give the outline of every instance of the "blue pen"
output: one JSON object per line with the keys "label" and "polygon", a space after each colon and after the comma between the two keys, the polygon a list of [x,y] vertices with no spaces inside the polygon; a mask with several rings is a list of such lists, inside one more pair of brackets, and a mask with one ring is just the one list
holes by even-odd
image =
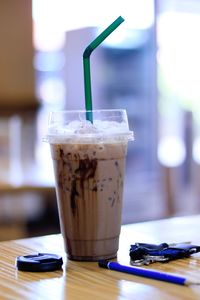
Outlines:
{"label": "blue pen", "polygon": [[170,273],[165,273],[148,269],[146,269],[138,267],[128,266],[122,265],[116,262],[111,262],[103,260],[98,262],[98,263],[100,267],[125,273],[131,274],[144,277],[168,282],[176,284],[183,285],[200,284],[198,283],[192,282],[183,277],[169,274]]}

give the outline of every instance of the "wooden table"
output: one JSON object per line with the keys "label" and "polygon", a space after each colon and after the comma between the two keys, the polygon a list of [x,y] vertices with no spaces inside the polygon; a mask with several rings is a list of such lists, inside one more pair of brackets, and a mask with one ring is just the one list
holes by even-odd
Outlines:
{"label": "wooden table", "polygon": [[[70,261],[66,259],[63,248],[63,243],[61,235],[51,235],[42,237],[10,241],[0,243],[0,299],[71,299],[88,299],[115,299],[119,300],[126,299],[137,299],[141,300],[152,299],[166,300],[177,299],[200,299],[200,285],[195,285],[187,287],[140,277],[99,268],[96,263],[80,262]],[[199,232],[200,224],[200,216],[192,216],[188,217],[182,217],[123,226],[121,234],[120,245],[118,256],[118,261],[125,264],[129,265],[129,244],[137,242],[150,242],[150,243],[190,241],[195,244],[200,244],[200,236]],[[65,260],[63,270],[54,272],[36,273],[24,272],[16,270],[15,265],[15,260],[16,256],[36,253],[39,252],[47,252],[61,254]],[[147,267],[154,269],[186,276],[190,279],[200,280],[200,254],[196,254],[192,257],[175,261],[165,264],[159,263],[155,263]]]}

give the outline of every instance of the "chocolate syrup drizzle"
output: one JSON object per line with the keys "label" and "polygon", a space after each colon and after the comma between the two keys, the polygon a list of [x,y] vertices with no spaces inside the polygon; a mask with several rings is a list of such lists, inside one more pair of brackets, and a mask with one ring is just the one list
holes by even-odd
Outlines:
{"label": "chocolate syrup drizzle", "polygon": [[92,159],[87,158],[83,159],[80,159],[79,163],[79,167],[75,170],[75,173],[72,180],[71,185],[71,192],[70,196],[71,204],[71,208],[74,216],[76,212],[76,197],[80,195],[79,194],[77,188],[77,187],[79,183],[81,190],[82,188],[82,194],[84,194],[84,182],[89,179],[92,178],[94,178],[97,166],[97,159]]}

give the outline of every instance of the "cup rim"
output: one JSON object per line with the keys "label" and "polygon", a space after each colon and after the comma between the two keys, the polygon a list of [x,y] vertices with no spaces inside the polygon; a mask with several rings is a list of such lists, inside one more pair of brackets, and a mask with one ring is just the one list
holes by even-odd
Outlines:
{"label": "cup rim", "polygon": [[[49,118],[47,134],[43,139],[43,141],[51,143],[57,139],[67,143],[72,139],[77,142],[80,143],[94,142],[95,140],[99,142],[106,142],[110,139],[114,139],[119,142],[120,141],[125,141],[134,140],[133,132],[129,128],[127,113],[125,109],[97,109],[93,110],[67,110],[53,111],[49,113]],[[82,131],[82,128],[75,127],[67,128],[67,125],[73,122],[79,121],[84,123],[88,121],[86,117],[86,113],[92,112],[94,125],[96,126],[95,131],[87,132],[86,126]],[[113,126],[113,130],[110,130],[109,123],[106,124],[106,122],[112,122]],[[122,124],[122,126],[114,125],[117,124]],[[103,127],[101,122],[105,125]],[[66,126],[66,128],[63,127]]]}

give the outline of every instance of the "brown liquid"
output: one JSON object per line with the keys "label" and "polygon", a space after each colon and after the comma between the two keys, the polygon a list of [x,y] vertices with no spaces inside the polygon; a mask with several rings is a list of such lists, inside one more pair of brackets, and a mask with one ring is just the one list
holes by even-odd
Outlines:
{"label": "brown liquid", "polygon": [[64,238],[66,251],[70,259],[92,261],[102,259],[115,257],[118,249],[118,243],[121,225],[121,217],[125,158],[127,149],[127,143],[83,144],[60,144],[51,144],[51,150],[54,166],[56,185],[56,189],[61,229]]}

